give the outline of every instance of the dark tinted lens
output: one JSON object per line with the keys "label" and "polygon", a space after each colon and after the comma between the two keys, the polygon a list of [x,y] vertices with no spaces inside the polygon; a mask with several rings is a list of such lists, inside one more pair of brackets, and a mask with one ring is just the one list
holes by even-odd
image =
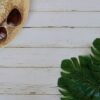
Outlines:
{"label": "dark tinted lens", "polygon": [[1,42],[7,38],[7,29],[6,31],[5,27],[0,27],[0,42]]}
{"label": "dark tinted lens", "polygon": [[21,14],[19,10],[15,8],[15,9],[12,10],[9,14],[7,20],[7,24],[10,24],[16,26],[20,24],[22,19],[22,18]]}

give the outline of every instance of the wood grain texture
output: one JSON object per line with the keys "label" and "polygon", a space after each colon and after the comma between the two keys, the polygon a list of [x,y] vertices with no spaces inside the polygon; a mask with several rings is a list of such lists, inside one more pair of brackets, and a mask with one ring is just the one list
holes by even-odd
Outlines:
{"label": "wood grain texture", "polygon": [[100,11],[100,4],[99,6],[100,2],[99,0],[31,0],[31,10],[34,11]]}
{"label": "wood grain texture", "polygon": [[100,36],[100,28],[23,28],[23,29],[15,39],[16,40],[14,40],[6,47],[9,48],[29,48],[27,47],[32,48],[75,48],[73,47],[77,48],[90,47],[90,46],[94,39]]}
{"label": "wood grain texture", "polygon": [[100,13],[98,12],[93,13],[95,12],[30,12],[29,20],[27,22],[25,26],[26,27],[57,27],[59,28],[64,27],[68,28],[69,27],[73,27],[71,28],[75,27],[82,28],[89,27],[93,28],[94,27],[100,27]]}
{"label": "wood grain texture", "polygon": [[18,69],[14,68],[0,68],[0,83],[5,83],[3,82],[10,84],[8,83],[19,84],[27,84],[25,85],[30,84],[39,86],[37,85],[45,85],[43,86],[47,85],[45,84],[53,86],[57,86],[56,83],[57,83],[57,79],[60,75],[59,71],[61,70],[58,68],[23,68],[25,69],[21,68],[16,68]]}
{"label": "wood grain texture", "polygon": [[28,95],[27,96],[23,95],[16,95],[18,96],[14,95],[1,95],[0,98],[0,100],[48,100],[49,97],[51,100],[60,100],[60,96],[58,95],[30,95],[32,96]]}
{"label": "wood grain texture", "polygon": [[[31,84],[33,83],[29,84],[23,84],[25,83],[21,84],[7,83],[0,83],[0,95],[6,95],[4,94],[9,95],[59,95],[58,88],[55,83],[55,85],[50,84],[46,84],[44,81],[44,84],[37,85]],[[56,78],[55,78],[56,80],[58,79]]]}
{"label": "wood grain texture", "polygon": [[100,1],[98,0],[31,0],[31,5],[30,10],[29,17],[24,27],[15,40],[14,40],[5,48],[0,49],[0,100],[49,100],[47,99],[54,100],[60,100],[60,98],[57,86],[57,80],[60,75],[60,67],[61,61],[62,59],[66,59],[75,56],[89,54],[90,52],[90,46],[93,40],[98,37],[100,36]]}
{"label": "wood grain texture", "polygon": [[13,68],[0,68],[0,94],[18,95],[37,95],[41,94],[42,95],[46,95],[59,94],[59,92],[57,90],[57,81],[56,81],[60,75],[59,74],[59,68],[42,68],[44,69],[38,68],[17,68],[19,69]]}
{"label": "wood grain texture", "polygon": [[42,70],[42,67],[48,67],[46,68],[51,67],[49,68],[55,67],[59,67],[62,59],[69,58],[73,56],[77,56],[81,54],[82,55],[87,54],[91,51],[90,50],[89,48],[58,48],[60,49],[56,48],[7,48],[5,49],[0,49],[0,67],[3,68],[10,67],[8,68],[12,67],[15,68],[19,67],[23,68],[30,67],[34,68],[32,67],[40,67]]}

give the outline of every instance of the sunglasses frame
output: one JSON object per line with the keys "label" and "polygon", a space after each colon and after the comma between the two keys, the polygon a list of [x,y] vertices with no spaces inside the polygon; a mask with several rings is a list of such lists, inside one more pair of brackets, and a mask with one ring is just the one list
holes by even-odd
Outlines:
{"label": "sunglasses frame", "polygon": [[[1,34],[0,38],[1,36],[0,42],[2,42],[6,40],[8,36],[8,27],[15,27],[21,24],[22,18],[22,16],[20,12],[17,8],[13,8],[5,20],[1,23],[0,28],[0,36]],[[15,23],[14,24],[14,20],[12,18],[14,18],[16,22],[17,21],[19,22]],[[4,38],[3,35],[5,34],[6,34]],[[2,28],[2,32],[1,30]],[[14,11],[15,11],[15,12],[14,13]],[[16,19],[16,17],[17,17],[17,18]],[[11,22],[10,20],[11,19]],[[2,39],[2,37],[3,37],[3,38]]]}

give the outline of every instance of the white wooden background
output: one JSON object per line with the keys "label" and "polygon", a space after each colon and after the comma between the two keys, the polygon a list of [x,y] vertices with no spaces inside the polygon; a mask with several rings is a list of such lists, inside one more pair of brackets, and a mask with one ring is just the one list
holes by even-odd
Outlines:
{"label": "white wooden background", "polygon": [[24,27],[15,40],[14,40],[5,48],[1,48],[0,51],[0,100],[60,100],[59,91],[58,93],[57,84],[57,80],[60,75],[60,61],[65,58],[69,58],[72,56],[76,56],[80,54],[87,54],[91,51],[90,50],[89,48],[92,42],[96,37],[100,37],[100,0],[31,0],[31,4],[29,16],[28,20]]}

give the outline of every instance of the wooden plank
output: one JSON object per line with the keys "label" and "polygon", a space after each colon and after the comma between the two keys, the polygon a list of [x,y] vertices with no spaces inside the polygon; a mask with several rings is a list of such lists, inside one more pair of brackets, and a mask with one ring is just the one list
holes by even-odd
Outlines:
{"label": "wooden plank", "polygon": [[25,69],[21,68],[0,68],[0,94],[18,95],[41,95],[39,94],[43,95],[46,94],[50,95],[55,94],[59,94],[57,87],[57,82],[58,78],[60,75],[60,73],[59,68],[23,68]]}
{"label": "wooden plank", "polygon": [[72,47],[90,47],[91,44],[94,39],[100,36],[100,28],[24,28],[15,39],[16,40],[14,40],[6,47],[11,48],[9,47],[14,48],[12,47],[16,48],[21,47],[25,48],[29,47],[33,48],[37,47],[35,48],[58,48],[63,47],[61,48]]}
{"label": "wooden plank", "polygon": [[99,0],[31,0],[31,10],[34,11],[100,11],[100,4],[99,6],[100,2]]}
{"label": "wooden plank", "polygon": [[[33,87],[33,85],[38,87],[43,85],[44,87],[51,86],[52,89],[53,86],[57,86],[56,83],[57,85],[57,80],[60,75],[60,68],[23,68],[25,69],[21,68],[0,68],[0,80],[1,86],[0,84],[1,88],[4,84],[5,87],[7,85],[11,87],[10,83],[11,84],[13,84],[12,87],[14,87],[14,85],[16,89],[18,87],[15,86],[19,85],[17,86],[21,85],[21,87],[28,87],[28,85],[30,85],[29,88],[31,88],[31,84]],[[23,91],[25,91],[24,89]]]}
{"label": "wooden plank", "polygon": [[[61,94],[59,92],[56,84],[52,85],[53,84],[46,84],[44,80],[43,79],[44,83],[45,84],[35,85],[33,84],[35,83],[31,84],[33,83],[27,84],[20,84],[6,83],[0,83],[0,94],[5,95],[3,94],[12,95],[56,95]],[[57,78],[53,78],[55,79],[56,82],[57,80]]]}
{"label": "wooden plank", "polygon": [[27,67],[57,67],[59,66],[62,59],[69,58],[73,56],[77,56],[81,54],[88,54],[90,50],[87,48],[58,48],[60,49],[54,48],[5,48],[7,49],[3,48],[5,49],[0,49],[0,66],[1,68],[4,67],[2,68],[7,67],[24,67],[22,68]]}
{"label": "wooden plank", "polygon": [[28,95],[27,96],[23,95],[24,96],[20,95],[22,96],[18,95],[17,96],[15,95],[0,95],[0,100],[48,100],[49,97],[51,100],[60,100],[60,96],[58,95],[36,95],[32,96]]}
{"label": "wooden plank", "polygon": [[96,13],[92,12],[45,12],[47,13],[43,12],[31,12],[29,16],[29,19],[26,24],[25,27],[62,27],[60,28],[64,27],[68,28],[66,27],[84,27],[82,28],[87,27],[100,27],[100,18],[99,20],[100,16],[100,12],[94,12]]}

